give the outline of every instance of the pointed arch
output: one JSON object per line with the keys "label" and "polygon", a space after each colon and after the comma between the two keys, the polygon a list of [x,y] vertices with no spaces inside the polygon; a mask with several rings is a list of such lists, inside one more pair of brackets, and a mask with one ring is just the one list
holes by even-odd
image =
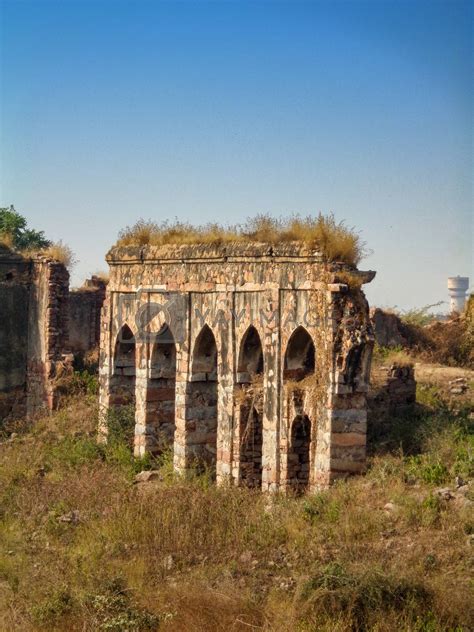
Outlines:
{"label": "pointed arch", "polygon": [[195,342],[192,358],[192,374],[206,374],[206,380],[215,380],[217,368],[217,346],[214,334],[208,325],[205,324],[198,335]]}
{"label": "pointed arch", "polygon": [[149,371],[149,379],[147,385],[146,410],[146,421],[148,449],[154,453],[160,453],[173,446],[175,430],[176,346],[171,330],[167,327],[163,326],[160,332],[156,335],[151,347]]}
{"label": "pointed arch", "polygon": [[135,368],[135,337],[131,329],[128,324],[124,324],[119,331],[116,338],[114,352],[114,372],[129,367]]}
{"label": "pointed arch", "polygon": [[297,415],[292,422],[288,458],[288,484],[291,489],[298,493],[302,493],[308,489],[310,480],[311,442],[311,421],[307,415]]}
{"label": "pointed arch", "polygon": [[164,327],[156,336],[151,347],[150,369],[152,378],[174,378],[176,369],[176,346],[174,337],[171,331],[168,327]]}
{"label": "pointed arch", "polygon": [[237,431],[238,443],[236,447],[238,451],[239,477],[241,483],[248,487],[260,488],[262,484],[263,419],[263,374],[264,364],[262,343],[257,329],[251,324],[242,337],[238,354],[236,388],[236,399]]}
{"label": "pointed arch", "polygon": [[208,469],[213,478],[216,474],[217,446],[218,389],[217,374],[218,355],[215,336],[208,325],[204,325],[197,337],[193,349],[191,367],[191,380],[188,386],[186,400],[186,443],[188,450],[190,464],[199,470]]}
{"label": "pointed arch", "polygon": [[299,326],[294,331],[290,337],[287,345],[284,362],[284,377],[287,379],[293,379],[298,381],[315,371],[315,345],[309,333],[303,326]]}
{"label": "pointed arch", "polygon": [[113,360],[113,368],[110,383],[110,407],[116,410],[121,409],[116,421],[126,430],[128,439],[132,447],[133,442],[135,415],[136,352],[135,337],[130,327],[125,323],[118,332],[115,342]]}
{"label": "pointed arch", "polygon": [[251,394],[245,398],[244,402],[240,404],[239,417],[239,452],[240,474],[240,482],[245,486],[259,489],[262,485],[262,474],[263,464],[262,460],[263,444],[263,426],[262,395],[260,388],[260,392]]}
{"label": "pointed arch", "polygon": [[250,325],[243,336],[241,341],[238,359],[238,374],[243,377],[237,381],[250,381],[251,375],[259,375],[263,374],[264,363],[263,356],[263,350],[261,340],[257,329],[252,325]]}

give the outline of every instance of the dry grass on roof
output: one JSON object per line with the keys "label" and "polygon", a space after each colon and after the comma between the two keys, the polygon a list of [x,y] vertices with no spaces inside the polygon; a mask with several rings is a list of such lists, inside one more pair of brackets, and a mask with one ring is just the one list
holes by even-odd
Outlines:
{"label": "dry grass on roof", "polygon": [[217,223],[212,223],[196,226],[180,221],[157,223],[151,220],[140,220],[132,226],[128,226],[119,233],[117,246],[139,245],[194,244],[222,244],[234,242],[260,242],[272,244],[295,241],[303,243],[320,251],[327,260],[343,262],[352,265],[357,265],[366,252],[365,245],[360,236],[354,229],[349,227],[342,221],[337,221],[332,214],[320,215],[303,217],[295,215],[285,219],[276,219],[266,215],[258,215],[242,224],[231,226],[223,226]]}
{"label": "dry grass on roof", "polygon": [[35,248],[33,249],[27,249],[20,252],[23,256],[35,258],[36,257],[44,257],[63,264],[67,269],[71,270],[76,265],[77,261],[74,253],[70,247],[61,240],[50,243],[50,245],[40,249]]}
{"label": "dry grass on roof", "polygon": [[15,254],[25,258],[26,259],[30,258],[43,257],[61,263],[68,269],[72,269],[77,262],[74,253],[70,247],[62,241],[52,242],[47,246],[43,248],[33,248],[19,249],[14,246],[12,236],[6,233],[0,234],[0,248],[3,247]]}

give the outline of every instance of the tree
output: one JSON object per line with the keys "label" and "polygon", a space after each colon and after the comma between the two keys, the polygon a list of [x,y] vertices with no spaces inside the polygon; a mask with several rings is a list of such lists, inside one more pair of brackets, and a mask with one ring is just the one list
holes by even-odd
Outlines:
{"label": "tree", "polygon": [[27,220],[15,210],[12,204],[10,207],[0,208],[0,238],[4,238],[5,241],[9,241],[15,249],[19,250],[34,249],[40,249],[48,247],[51,243],[44,235],[44,231],[38,231],[27,227]]}

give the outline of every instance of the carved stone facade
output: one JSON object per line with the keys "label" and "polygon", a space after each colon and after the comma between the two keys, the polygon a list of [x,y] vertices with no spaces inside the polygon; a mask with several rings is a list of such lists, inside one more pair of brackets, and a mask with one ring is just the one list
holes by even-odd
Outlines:
{"label": "carved stone facade", "polygon": [[[341,264],[325,264],[319,254],[298,243],[275,245],[235,243],[223,246],[209,245],[154,246],[113,248],[107,256],[111,275],[102,312],[100,366],[101,431],[106,438],[108,409],[131,404],[135,411],[135,454],[172,449],[175,469],[180,472],[193,468],[207,468],[219,482],[229,481],[266,490],[289,489],[300,490],[323,488],[338,478],[364,470],[366,450],[366,398],[373,338],[367,303],[359,284],[372,280],[374,273],[359,272]],[[352,290],[343,280],[349,277],[356,281]]]}

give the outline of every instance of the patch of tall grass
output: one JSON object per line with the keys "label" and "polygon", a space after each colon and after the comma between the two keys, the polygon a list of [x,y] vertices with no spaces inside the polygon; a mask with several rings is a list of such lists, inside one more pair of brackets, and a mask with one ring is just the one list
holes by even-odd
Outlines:
{"label": "patch of tall grass", "polygon": [[200,226],[195,226],[181,221],[157,223],[151,220],[140,219],[137,223],[121,230],[116,246],[138,245],[193,244],[223,244],[233,242],[259,242],[273,244],[284,242],[301,242],[319,250],[325,258],[331,261],[340,261],[355,266],[366,253],[365,245],[360,236],[353,228],[349,228],[343,221],[337,221],[333,214],[325,215],[320,213],[316,216],[301,217],[297,214],[285,219],[277,219],[265,214],[261,214],[247,220],[244,224],[225,227],[216,223],[211,223]]}
{"label": "patch of tall grass", "polygon": [[[419,419],[409,456],[397,446],[390,453],[373,456],[367,476],[339,482],[329,490],[300,498],[261,494],[253,490],[211,484],[207,478],[173,476],[169,453],[147,464],[132,458],[129,439],[130,414],[126,409],[110,419],[110,442],[106,447],[95,443],[97,403],[83,395],[71,399],[65,408],[44,419],[33,428],[0,445],[0,629],[25,632],[103,630],[140,632],[178,630],[185,632],[259,629],[267,632],[373,630],[388,632],[396,629],[426,632],[446,630],[466,632],[472,628],[474,614],[470,599],[469,537],[474,525],[465,508],[443,500],[434,492],[438,484],[451,485],[459,471],[468,478],[472,436],[467,419],[441,411],[438,417]],[[133,484],[133,474],[144,466],[160,470],[161,476],[148,483]]]}

